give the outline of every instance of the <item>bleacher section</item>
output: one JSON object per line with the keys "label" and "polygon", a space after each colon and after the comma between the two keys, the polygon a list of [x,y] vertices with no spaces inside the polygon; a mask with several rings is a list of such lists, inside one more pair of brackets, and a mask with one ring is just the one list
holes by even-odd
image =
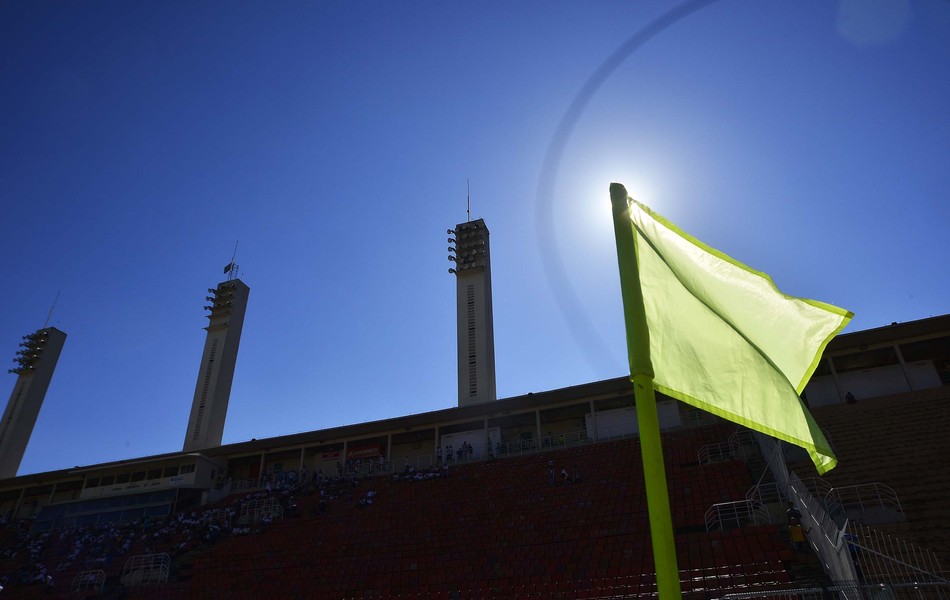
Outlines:
{"label": "bleacher section", "polygon": [[[447,480],[400,481],[384,478],[365,480],[350,498],[333,503],[326,515],[310,516],[318,497],[298,497],[298,516],[276,521],[257,534],[221,540],[214,548],[187,559],[188,580],[134,592],[136,597],[206,599],[275,597],[288,598],[420,598],[486,597],[507,598],[598,598],[620,593],[653,592],[654,578],[638,441],[630,439],[453,467]],[[784,564],[792,556],[776,525],[706,533],[702,515],[711,503],[739,499],[752,483],[744,463],[736,461],[700,466],[696,457],[700,445],[728,438],[729,428],[716,427],[664,436],[664,443],[683,590],[703,595],[708,591],[785,583],[791,578]],[[378,493],[372,506],[358,507],[356,501],[371,488]],[[577,482],[560,480],[561,468],[580,477]],[[551,485],[549,471],[553,465],[557,481]]]}
{"label": "bleacher section", "polygon": [[[950,506],[950,470],[946,467],[950,454],[950,435],[947,430],[950,419],[950,386],[878,398],[858,400],[855,404],[843,404],[815,408],[813,413],[820,426],[829,432],[839,460],[838,466],[823,477],[833,487],[879,482],[894,489],[897,493],[906,516],[906,521],[889,524],[874,524],[875,528],[930,549],[937,554],[944,568],[950,568]],[[802,461],[791,466],[802,478],[817,475],[810,463]]]}
{"label": "bleacher section", "polygon": [[[29,598],[85,598],[92,594],[89,588],[97,587],[84,576],[92,572],[102,572],[102,581],[114,580],[113,589],[117,588],[128,559],[157,552],[179,555],[202,544],[201,531],[174,518],[167,520],[149,519],[147,523],[123,523],[118,520],[108,523],[100,520],[99,524],[87,523],[74,528],[31,531],[30,522],[16,523],[0,529],[0,576],[6,578],[4,597]],[[25,577],[38,579],[43,572],[52,578],[52,587],[39,583],[23,585],[18,581]],[[78,588],[74,593],[65,593],[72,588]]]}
{"label": "bleacher section", "polygon": [[[383,476],[362,480],[329,503],[326,514],[318,514],[319,495],[296,495],[294,509],[285,497],[285,517],[253,525],[249,534],[226,536],[209,545],[182,531],[159,540],[137,540],[126,556],[100,565],[107,581],[101,596],[115,595],[126,559],[137,553],[167,552],[174,557],[167,582],[121,590],[124,598],[209,600],[270,597],[332,599],[355,598],[603,598],[620,594],[655,593],[655,581],[638,439],[631,438],[450,467],[449,477],[412,482]],[[697,599],[732,591],[787,584],[792,578],[788,563],[795,559],[778,525],[761,525],[707,533],[703,515],[711,504],[742,499],[753,482],[745,463],[735,460],[703,465],[697,459],[699,447],[728,439],[732,426],[720,425],[663,434],[663,445],[684,595]],[[38,585],[17,588],[17,598],[85,598],[90,591],[68,592],[71,579],[89,565],[76,564],[56,575],[56,590],[49,591]],[[51,563],[62,558],[69,549],[52,531],[44,557]],[[231,506],[244,498],[245,492],[222,501],[216,508]],[[369,490],[377,492],[372,505],[358,506]],[[4,574],[15,568],[14,561],[0,561]],[[568,481],[561,480],[562,468],[568,472]]]}

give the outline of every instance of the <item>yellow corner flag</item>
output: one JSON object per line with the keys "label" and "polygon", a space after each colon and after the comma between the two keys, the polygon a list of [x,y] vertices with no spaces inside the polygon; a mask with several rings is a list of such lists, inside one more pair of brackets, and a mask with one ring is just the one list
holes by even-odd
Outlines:
{"label": "yellow corner flag", "polygon": [[[649,347],[645,365],[652,364],[653,386],[657,391],[723,418],[806,449],[821,475],[834,467],[837,461],[826,439],[799,397],[829,342],[854,316],[848,311],[825,303],[788,296],[779,291],[768,275],[758,272],[697,240],[639,202],[627,199],[635,256],[620,256],[620,237],[625,225],[617,227],[622,286],[625,298],[625,313],[639,308],[627,306],[628,286],[638,285],[645,318]],[[642,369],[643,359],[636,359],[631,351],[631,375]],[[633,341],[628,330],[628,350]]]}

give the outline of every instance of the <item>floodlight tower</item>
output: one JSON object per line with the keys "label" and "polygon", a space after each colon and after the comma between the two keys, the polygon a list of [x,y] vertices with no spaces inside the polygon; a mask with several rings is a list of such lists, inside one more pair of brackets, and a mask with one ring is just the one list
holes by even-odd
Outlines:
{"label": "floodlight tower", "polygon": [[66,339],[66,334],[52,327],[48,327],[24,336],[14,361],[17,365],[8,372],[19,375],[0,423],[0,479],[15,477],[23,457],[50,382]]}
{"label": "floodlight tower", "polygon": [[224,271],[231,274],[229,279],[208,291],[211,295],[205,298],[210,304],[203,307],[210,312],[206,341],[202,357],[190,416],[182,451],[194,451],[221,445],[229,399],[249,292],[249,287],[234,275],[238,267],[232,261]]}
{"label": "floodlight tower", "polygon": [[455,246],[449,246],[449,260],[455,262],[455,266],[448,271],[456,275],[457,295],[458,402],[459,406],[471,405],[496,400],[496,393],[489,242],[489,232],[483,219],[457,224],[455,229],[446,232],[455,236],[447,241]]}

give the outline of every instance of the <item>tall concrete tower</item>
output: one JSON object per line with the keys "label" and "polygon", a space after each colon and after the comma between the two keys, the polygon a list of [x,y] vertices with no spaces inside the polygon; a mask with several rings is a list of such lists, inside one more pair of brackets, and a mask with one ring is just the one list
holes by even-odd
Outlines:
{"label": "tall concrete tower", "polygon": [[[194,451],[221,445],[229,399],[249,292],[249,288],[240,279],[230,278],[225,282],[220,283],[217,288],[208,290],[211,295],[206,298],[211,304],[204,308],[210,311],[206,342],[202,357],[190,416],[182,451]],[[225,271],[234,268],[233,261]]]}
{"label": "tall concrete tower", "polygon": [[15,477],[25,452],[51,379],[66,339],[66,334],[54,328],[48,327],[24,336],[15,360],[17,366],[8,372],[19,375],[0,423],[0,479]]}
{"label": "tall concrete tower", "polygon": [[448,240],[455,245],[448,250],[452,253],[448,259],[457,263],[449,272],[456,275],[457,291],[458,397],[459,407],[496,400],[496,393],[489,241],[489,232],[483,219],[457,224],[455,230],[447,230],[456,237]]}

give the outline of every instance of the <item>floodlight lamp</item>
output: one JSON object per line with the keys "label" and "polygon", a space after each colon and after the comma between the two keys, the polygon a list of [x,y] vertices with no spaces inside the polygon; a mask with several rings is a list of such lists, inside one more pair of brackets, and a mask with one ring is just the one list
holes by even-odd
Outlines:
{"label": "floodlight lamp", "polygon": [[447,229],[446,233],[452,235],[453,235],[457,232],[456,231],[451,229]]}
{"label": "floodlight lamp", "polygon": [[456,257],[450,255],[446,258],[449,258],[447,259],[454,262],[458,262],[457,261]]}
{"label": "floodlight lamp", "polygon": [[451,274],[457,274],[457,273],[456,269],[452,268],[449,268],[448,271]]}
{"label": "floodlight lamp", "polygon": [[457,243],[455,238],[448,238],[448,243]]}

